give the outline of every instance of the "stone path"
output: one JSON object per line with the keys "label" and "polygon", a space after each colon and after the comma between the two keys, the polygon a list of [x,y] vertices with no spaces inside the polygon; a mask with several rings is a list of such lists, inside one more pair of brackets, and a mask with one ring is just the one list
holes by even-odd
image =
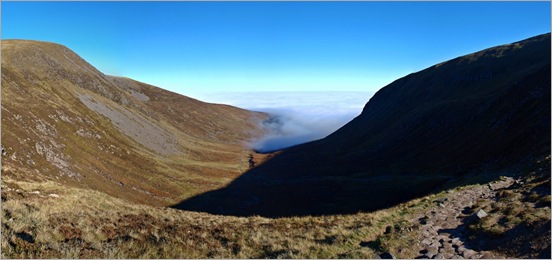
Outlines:
{"label": "stone path", "polygon": [[438,206],[431,209],[423,215],[418,215],[414,221],[419,221],[421,228],[419,231],[419,237],[420,255],[416,258],[443,259],[462,259],[467,258],[474,259],[505,258],[493,252],[487,251],[474,251],[469,245],[465,244],[465,228],[463,221],[466,217],[465,213],[469,212],[468,216],[475,214],[467,210],[480,199],[494,199],[498,189],[510,186],[514,183],[514,179],[510,178],[504,178],[490,184],[460,191],[453,191],[449,192],[446,198],[434,201]]}

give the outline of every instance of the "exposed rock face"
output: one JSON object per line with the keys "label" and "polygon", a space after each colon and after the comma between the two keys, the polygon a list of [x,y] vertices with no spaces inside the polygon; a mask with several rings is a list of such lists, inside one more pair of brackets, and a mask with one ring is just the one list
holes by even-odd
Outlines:
{"label": "exposed rock face", "polygon": [[278,216],[345,213],[383,208],[440,189],[448,182],[485,172],[490,174],[500,171],[508,171],[513,166],[527,159],[550,154],[550,33],[518,42],[488,49],[439,64],[401,78],[378,91],[366,105],[362,114],[327,138],[288,149],[239,178],[224,189],[209,193],[183,202],[177,208],[226,214]]}
{"label": "exposed rock face", "polygon": [[96,189],[114,196],[134,201],[156,205],[170,205],[190,195],[221,187],[248,169],[248,156],[251,152],[245,144],[251,139],[263,134],[259,122],[267,118],[266,114],[252,112],[229,106],[206,103],[126,78],[106,76],[66,47],[51,43],[31,41],[9,40],[2,42],[2,146],[3,165],[9,164],[11,170],[2,173],[19,180],[39,179],[52,179],[81,187]]}

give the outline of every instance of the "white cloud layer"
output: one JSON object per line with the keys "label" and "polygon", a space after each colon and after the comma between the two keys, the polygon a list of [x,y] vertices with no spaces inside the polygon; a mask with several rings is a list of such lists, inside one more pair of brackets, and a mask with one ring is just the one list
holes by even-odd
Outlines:
{"label": "white cloud layer", "polygon": [[256,140],[251,140],[251,147],[260,152],[269,152],[323,138],[335,131],[360,114],[364,106],[375,92],[245,92],[228,92],[226,93],[205,93],[194,96],[199,99],[206,102],[227,104],[250,110],[265,112],[271,114],[271,119],[262,123],[269,130],[268,134]]}

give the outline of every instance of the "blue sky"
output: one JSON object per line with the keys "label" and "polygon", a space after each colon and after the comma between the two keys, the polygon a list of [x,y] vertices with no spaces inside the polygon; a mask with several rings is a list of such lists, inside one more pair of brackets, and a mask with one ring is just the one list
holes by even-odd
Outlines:
{"label": "blue sky", "polygon": [[375,91],[398,78],[440,62],[496,45],[513,42],[550,31],[550,2],[2,2],[2,39],[31,39],[60,43],[70,48],[104,73],[132,78],[183,94],[210,91]]}

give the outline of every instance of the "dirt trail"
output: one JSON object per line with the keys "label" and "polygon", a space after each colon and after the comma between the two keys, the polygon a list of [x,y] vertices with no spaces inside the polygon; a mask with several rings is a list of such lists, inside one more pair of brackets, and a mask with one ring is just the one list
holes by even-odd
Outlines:
{"label": "dirt trail", "polygon": [[474,259],[505,258],[505,256],[489,251],[476,251],[473,246],[468,243],[466,238],[465,221],[467,217],[474,217],[475,212],[470,212],[470,207],[476,203],[479,199],[494,199],[498,189],[508,187],[514,183],[514,179],[510,178],[504,178],[500,180],[483,186],[479,186],[459,191],[450,191],[445,198],[434,201],[439,205],[432,208],[422,215],[417,215],[414,221],[420,222],[419,240],[420,255],[416,258],[455,259],[469,258]]}

